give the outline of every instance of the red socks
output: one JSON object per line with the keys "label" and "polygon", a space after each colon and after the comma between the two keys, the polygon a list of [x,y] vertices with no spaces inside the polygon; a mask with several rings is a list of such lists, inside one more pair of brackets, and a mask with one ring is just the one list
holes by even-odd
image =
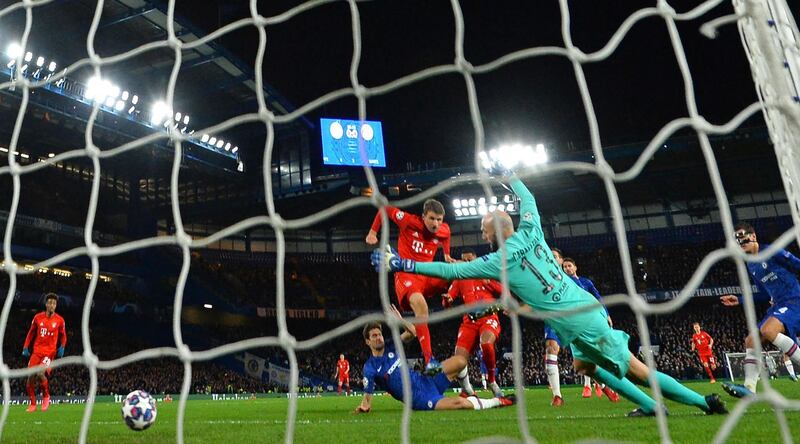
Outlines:
{"label": "red socks", "polygon": [[423,324],[416,324],[415,327],[416,332],[421,348],[424,358],[426,364],[431,360],[432,354],[431,341],[429,328],[427,323]]}
{"label": "red socks", "polygon": [[32,405],[36,405],[36,394],[35,390],[36,386],[35,380],[27,384],[26,389],[27,387],[27,392],[30,399]]}
{"label": "red socks", "polygon": [[486,367],[488,374],[488,379],[487,377],[489,383],[495,382],[495,374],[496,362],[495,349],[494,344],[490,343],[481,343],[480,345],[483,357],[483,361]]}

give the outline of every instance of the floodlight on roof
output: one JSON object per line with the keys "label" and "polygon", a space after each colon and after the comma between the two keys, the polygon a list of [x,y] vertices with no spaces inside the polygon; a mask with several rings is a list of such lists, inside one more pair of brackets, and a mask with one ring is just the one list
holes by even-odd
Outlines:
{"label": "floodlight on roof", "polygon": [[157,101],[151,109],[151,118],[150,120],[152,124],[156,125],[161,124],[164,118],[171,115],[171,111],[166,103],[162,101]]}
{"label": "floodlight on roof", "polygon": [[207,134],[203,134],[201,138],[201,142],[206,143],[209,141],[209,136]]}
{"label": "floodlight on roof", "polygon": [[22,53],[22,48],[18,43],[14,42],[10,43],[12,44],[9,44],[6,50],[6,55],[10,58],[15,59],[21,55]]}
{"label": "floodlight on roof", "polygon": [[36,61],[36,65],[37,67],[41,67],[44,65],[44,61],[45,61],[44,57],[39,56]]}
{"label": "floodlight on roof", "polygon": [[51,61],[48,66],[48,69],[51,73],[56,71],[57,65],[55,61]]}
{"label": "floodlight on roof", "polygon": [[234,146],[231,151],[234,155],[235,154],[238,152],[239,148],[238,146]]}
{"label": "floodlight on roof", "polygon": [[31,61],[33,56],[31,52],[26,52],[25,57],[24,55],[24,60],[25,62],[29,62]]}

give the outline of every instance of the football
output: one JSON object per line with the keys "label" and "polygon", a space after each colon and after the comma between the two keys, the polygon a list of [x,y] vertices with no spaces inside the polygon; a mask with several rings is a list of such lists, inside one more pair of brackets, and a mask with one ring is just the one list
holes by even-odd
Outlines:
{"label": "football", "polygon": [[135,431],[139,431],[147,429],[155,422],[157,414],[156,400],[146,392],[141,390],[135,390],[127,395],[124,401],[121,409],[123,419],[128,427]]}

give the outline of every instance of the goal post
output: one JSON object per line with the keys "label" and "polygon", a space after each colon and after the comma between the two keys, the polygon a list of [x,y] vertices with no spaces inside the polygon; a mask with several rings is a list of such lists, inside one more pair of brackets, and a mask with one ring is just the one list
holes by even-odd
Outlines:
{"label": "goal post", "polygon": [[[762,361],[764,365],[766,373],[771,379],[782,377],[788,377],[789,373],[784,362],[784,357],[782,353],[778,351],[764,351],[762,354]],[[726,373],[731,382],[744,379],[744,361],[746,354],[741,352],[725,352]]]}

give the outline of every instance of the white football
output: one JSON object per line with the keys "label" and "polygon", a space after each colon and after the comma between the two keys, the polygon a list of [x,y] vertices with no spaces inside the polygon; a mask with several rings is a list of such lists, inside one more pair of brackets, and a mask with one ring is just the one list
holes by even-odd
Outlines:
{"label": "white football", "polygon": [[138,431],[144,430],[148,428],[155,422],[157,414],[156,400],[143,390],[135,390],[127,395],[122,406],[122,416],[127,426],[133,430]]}

